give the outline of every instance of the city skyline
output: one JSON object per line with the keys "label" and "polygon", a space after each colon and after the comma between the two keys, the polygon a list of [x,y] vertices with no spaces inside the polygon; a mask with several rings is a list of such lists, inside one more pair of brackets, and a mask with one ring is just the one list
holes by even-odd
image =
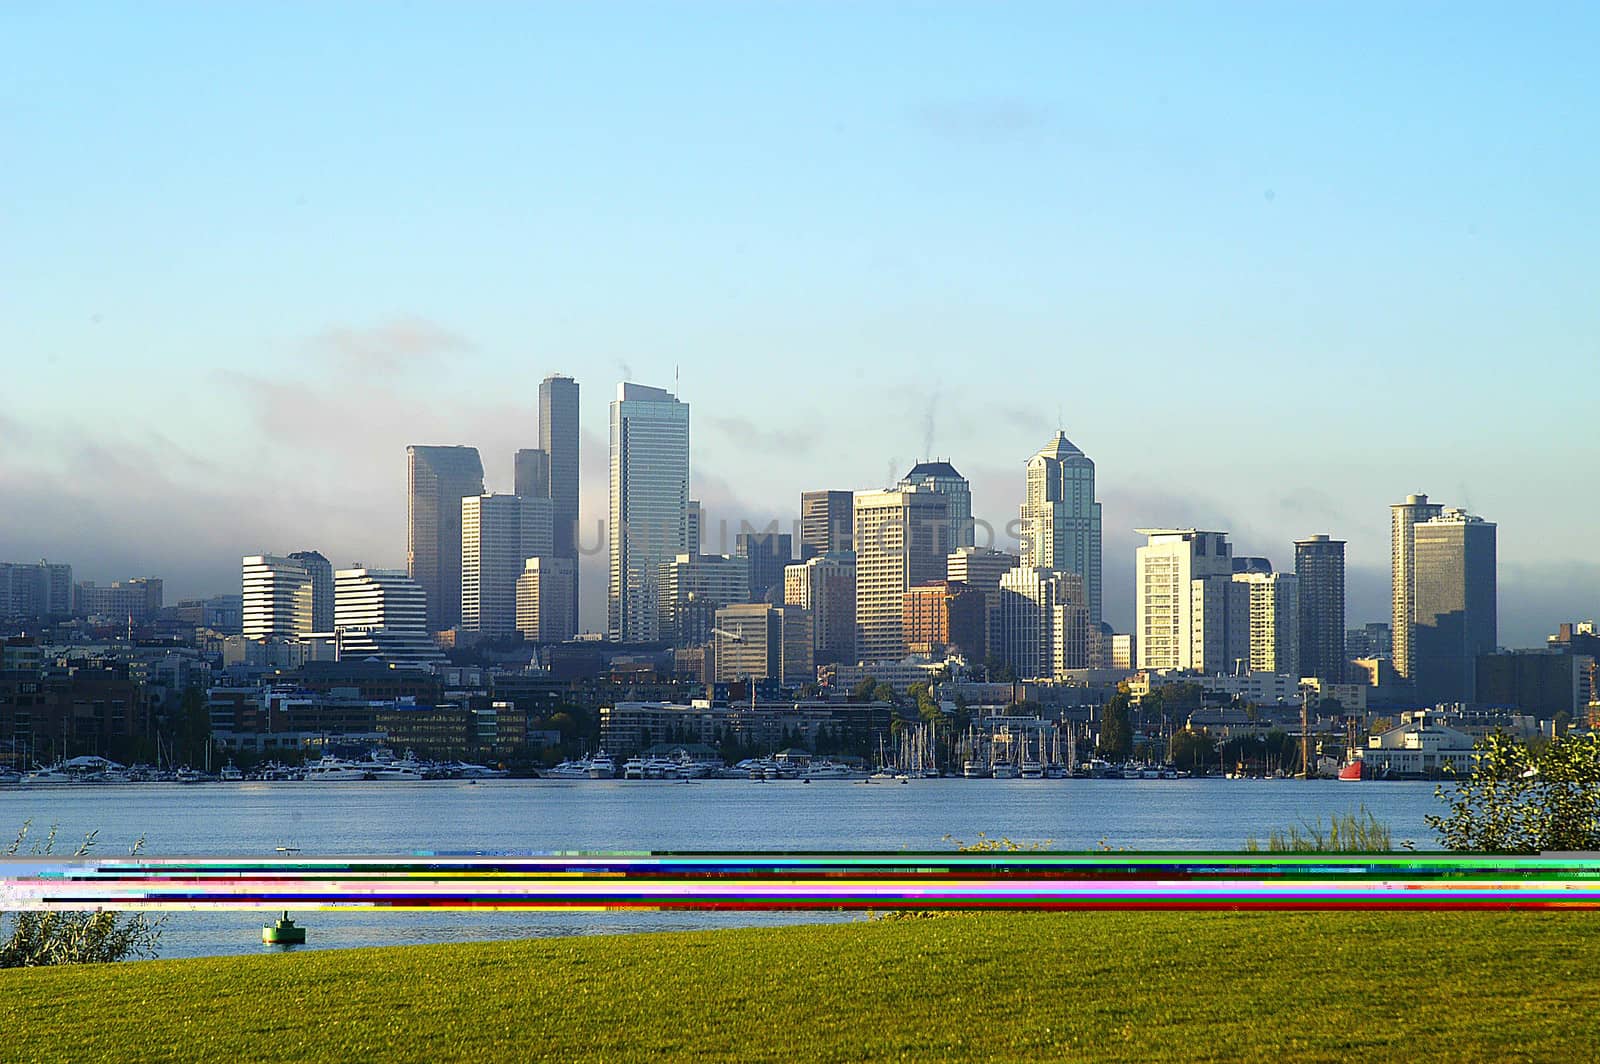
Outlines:
{"label": "city skyline", "polygon": [[[484,455],[489,490],[510,491],[512,454],[536,446],[537,385],[552,370],[580,381],[582,514],[605,512],[605,393],[619,378],[669,383],[697,410],[693,491],[714,518],[790,521],[802,490],[887,488],[920,458],[948,457],[971,483],[974,515],[1002,529],[1017,509],[1024,459],[1059,428],[1094,458],[1104,515],[1104,619],[1130,629],[1135,527],[1210,527],[1288,569],[1294,540],[1323,531],[1347,542],[1351,626],[1388,616],[1388,505],[1422,490],[1498,519],[1502,643],[1535,644],[1553,618],[1592,614],[1600,567],[1588,542],[1600,502],[1569,484],[1600,458],[1583,389],[1547,386],[1589,372],[1600,313],[1586,288],[1597,267],[1588,191],[1600,176],[1595,149],[1566,118],[1598,102],[1584,47],[1595,11],[1538,21],[1477,9],[1446,39],[1422,11],[1174,11],[1166,19],[1016,5],[1004,13],[726,9],[708,30],[647,9],[624,21],[580,11],[505,12],[492,26],[429,7],[390,15],[381,49],[354,48],[373,27],[356,11],[327,12],[313,53],[287,22],[184,9],[7,12],[0,73],[16,102],[8,138],[31,162],[0,174],[7,201],[27,204],[0,247],[12,364],[0,424],[0,557],[69,561],[83,580],[161,575],[173,600],[229,590],[241,555],[313,545],[338,565],[406,566],[394,454],[410,443],[469,443]],[[582,566],[583,629],[596,630],[605,570]],[[196,92],[197,55],[238,59]],[[1275,426],[1245,408],[1260,399],[1295,409]],[[816,42],[835,76],[817,77],[796,40]],[[457,73],[445,83],[415,77],[442,62]],[[236,56],[241,18],[256,48]]]}

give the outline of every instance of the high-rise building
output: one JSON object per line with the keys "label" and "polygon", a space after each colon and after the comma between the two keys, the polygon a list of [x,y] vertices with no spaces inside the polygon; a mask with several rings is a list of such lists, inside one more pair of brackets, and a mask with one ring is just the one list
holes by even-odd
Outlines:
{"label": "high-rise building", "polygon": [[1232,580],[1232,549],[1225,532],[1184,529],[1137,529],[1150,540],[1136,551],[1136,660],[1138,669],[1191,670],[1212,673],[1231,672],[1237,660],[1248,656],[1249,636],[1248,588]]}
{"label": "high-rise building", "polygon": [[247,640],[298,640],[317,631],[314,624],[315,592],[313,578],[302,562],[292,557],[257,555],[242,558],[242,635]]}
{"label": "high-rise building", "polygon": [[864,662],[894,661],[905,657],[908,648],[903,631],[904,590],[914,585],[943,578],[950,549],[949,494],[922,488],[858,492],[854,497],[853,541],[856,547],[856,597],[857,659]]}
{"label": "high-rise building", "polygon": [[806,611],[797,607],[780,607],[765,603],[746,603],[721,608],[716,611],[714,641],[715,677],[718,682],[759,681],[774,679],[785,685],[813,682],[816,677],[811,644],[811,623]]}
{"label": "high-rise building", "polygon": [[946,577],[949,581],[966,585],[984,593],[987,607],[986,618],[985,658],[993,656],[998,640],[1000,582],[1004,575],[1022,564],[1019,555],[991,548],[961,547],[950,553],[946,561]]}
{"label": "high-rise building", "polygon": [[793,559],[791,534],[769,530],[758,532],[740,532],[735,537],[735,554],[746,560],[749,568],[749,601],[764,601],[779,605],[784,604],[784,569]]}
{"label": "high-rise building", "polygon": [[23,619],[70,615],[73,611],[74,584],[71,565],[42,561],[30,564],[0,563],[0,619]]}
{"label": "high-rise building", "polygon": [[909,650],[914,653],[936,654],[957,653],[972,663],[984,662],[987,650],[988,606],[987,596],[981,589],[945,580],[938,580],[915,585],[907,589],[904,596],[903,629]]}
{"label": "high-rise building", "polygon": [[1081,575],[1044,568],[1019,566],[1006,574],[1001,580],[999,618],[992,656],[1012,668],[1020,679],[1055,679],[1067,670],[1087,668],[1087,600]]}
{"label": "high-rise building", "polygon": [[536,498],[550,498],[551,487],[549,455],[544,450],[523,448],[516,451],[514,458],[514,495]]}
{"label": "high-rise building", "polygon": [[1234,573],[1233,582],[1246,586],[1248,597],[1248,671],[1271,673],[1300,677],[1302,671],[1299,651],[1301,599],[1299,579],[1295,574],[1250,571]]}
{"label": "high-rise building", "polygon": [[975,525],[973,520],[970,484],[947,460],[925,460],[916,464],[901,480],[897,486],[900,490],[925,489],[945,496],[947,500],[949,529],[945,540],[952,550],[975,545]]}
{"label": "high-rise building", "polygon": [[710,641],[716,611],[725,606],[747,603],[749,599],[749,565],[747,559],[724,555],[698,555],[683,553],[661,566],[658,576],[658,638],[680,648],[700,646]]}
{"label": "high-rise building", "polygon": [[477,449],[460,446],[408,446],[408,575],[422,587],[427,597],[427,625],[434,632],[458,626],[461,615],[461,499],[484,494],[483,467]]}
{"label": "high-rise building", "polygon": [[687,533],[686,552],[692,555],[701,554],[703,515],[700,501],[691,499],[688,504],[687,511]]}
{"label": "high-rise building", "polygon": [[855,560],[852,552],[836,552],[819,555],[785,568],[785,604],[807,610],[812,623],[814,657],[817,664],[853,663],[855,659]]}
{"label": "high-rise building", "polygon": [[1299,581],[1300,636],[1299,643],[1300,671],[1303,676],[1314,677],[1328,683],[1344,683],[1347,661],[1345,649],[1345,542],[1333,540],[1325,533],[1295,541],[1295,571]]}
{"label": "high-rise building", "polygon": [[1101,504],[1096,501],[1095,464],[1060,431],[1054,438],[1028,460],[1026,498],[1020,509],[1022,565],[1077,573],[1083,577],[1090,613],[1090,623],[1097,624],[1102,620],[1102,545]]}
{"label": "high-rise building", "polygon": [[608,591],[608,634],[612,641],[649,642],[657,639],[659,567],[687,550],[688,537],[689,433],[689,407],[665,390],[626,382],[618,385],[617,398],[610,406],[610,569]]}
{"label": "high-rise building", "polygon": [[801,561],[823,554],[848,552],[852,550],[853,516],[853,492],[839,490],[822,490],[801,493]]}
{"label": "high-rise building", "polygon": [[312,580],[312,596],[313,600],[312,629],[315,633],[331,630],[335,622],[335,577],[332,565],[320,552],[312,550],[291,552],[288,557],[300,563]]}
{"label": "high-rise building", "polygon": [[1443,506],[1429,502],[1426,494],[1411,494],[1404,503],[1391,505],[1392,555],[1392,659],[1395,672],[1403,679],[1413,679],[1413,630],[1415,582],[1413,529],[1415,525],[1432,519],[1442,512]]}
{"label": "high-rise building", "polygon": [[1410,642],[1412,675],[1418,700],[1427,704],[1475,701],[1476,659],[1497,649],[1496,525],[1458,509],[1444,509],[1440,514],[1412,526],[1414,575]]}
{"label": "high-rise building", "polygon": [[539,389],[540,423],[540,449],[546,454],[549,468],[549,496],[552,500],[554,556],[570,558],[574,564],[571,608],[575,619],[579,615],[579,489],[580,471],[579,384],[569,376],[551,375],[542,382]]}
{"label": "high-rise building", "polygon": [[1392,629],[1389,623],[1367,623],[1361,628],[1348,630],[1344,635],[1346,660],[1380,658],[1391,659],[1393,648]]}
{"label": "high-rise building", "polygon": [[427,623],[427,597],[422,588],[403,571],[357,568],[334,571],[334,638],[338,658],[345,660],[375,659],[388,664],[405,665],[443,661],[444,655],[432,639]]}
{"label": "high-rise building", "polygon": [[526,558],[524,569],[516,582],[516,627],[526,640],[533,642],[563,642],[573,638],[577,631],[577,620],[573,610],[572,587],[576,577],[576,565],[571,558],[552,556]]}
{"label": "high-rise building", "polygon": [[461,567],[462,630],[493,636],[508,636],[517,629],[517,583],[529,558],[553,556],[553,503],[548,499],[499,494],[464,497],[461,501],[462,552]]}

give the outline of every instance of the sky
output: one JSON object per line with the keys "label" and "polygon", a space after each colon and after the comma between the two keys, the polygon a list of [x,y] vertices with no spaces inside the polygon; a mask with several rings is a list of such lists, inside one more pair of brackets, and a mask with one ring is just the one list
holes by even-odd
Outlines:
{"label": "sky", "polygon": [[[1325,531],[1348,541],[1350,625],[1388,619],[1388,506],[1417,491],[1499,523],[1501,643],[1537,646],[1559,621],[1600,616],[1600,440],[1594,384],[1600,360],[1600,79],[1594,78],[1600,7],[1453,4],[81,4],[69,8],[19,0],[0,6],[0,559],[71,561],[80,580],[162,575],[170,599],[237,590],[240,555],[315,548],[342,565],[405,566],[405,445],[464,442],[482,449],[491,490],[510,490],[512,451],[537,444],[537,381],[563,371],[582,385],[584,526],[605,518],[607,406],[620,379],[673,388],[691,405],[692,488],[713,521],[793,521],[803,489],[885,487],[923,456],[948,457],[973,483],[976,514],[1003,530],[1022,498],[1024,461],[1060,428],[1096,462],[1104,514],[1107,619],[1132,626],[1134,527],[1193,525],[1230,531],[1237,550],[1292,568],[1294,538]],[[597,554],[584,567],[584,623],[603,624],[604,563]]]}

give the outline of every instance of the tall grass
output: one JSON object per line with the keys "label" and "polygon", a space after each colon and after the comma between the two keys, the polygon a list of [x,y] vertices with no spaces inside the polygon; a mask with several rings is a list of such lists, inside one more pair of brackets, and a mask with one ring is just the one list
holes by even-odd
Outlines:
{"label": "tall grass", "polygon": [[1291,826],[1286,830],[1275,829],[1264,844],[1254,837],[1247,840],[1246,849],[1250,852],[1382,852],[1393,850],[1391,830],[1375,818],[1363,805],[1358,812],[1340,815],[1330,814],[1325,823],[1321,818]]}

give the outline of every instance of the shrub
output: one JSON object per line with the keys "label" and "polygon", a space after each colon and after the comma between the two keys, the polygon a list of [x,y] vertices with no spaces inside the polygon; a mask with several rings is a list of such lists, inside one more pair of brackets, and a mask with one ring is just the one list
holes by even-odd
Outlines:
{"label": "shrub", "polygon": [[1497,731],[1476,744],[1469,774],[1448,795],[1442,787],[1435,788],[1436,797],[1449,803],[1449,816],[1428,815],[1425,822],[1439,833],[1446,849],[1512,854],[1600,849],[1600,735],[1557,737],[1537,749]]}

